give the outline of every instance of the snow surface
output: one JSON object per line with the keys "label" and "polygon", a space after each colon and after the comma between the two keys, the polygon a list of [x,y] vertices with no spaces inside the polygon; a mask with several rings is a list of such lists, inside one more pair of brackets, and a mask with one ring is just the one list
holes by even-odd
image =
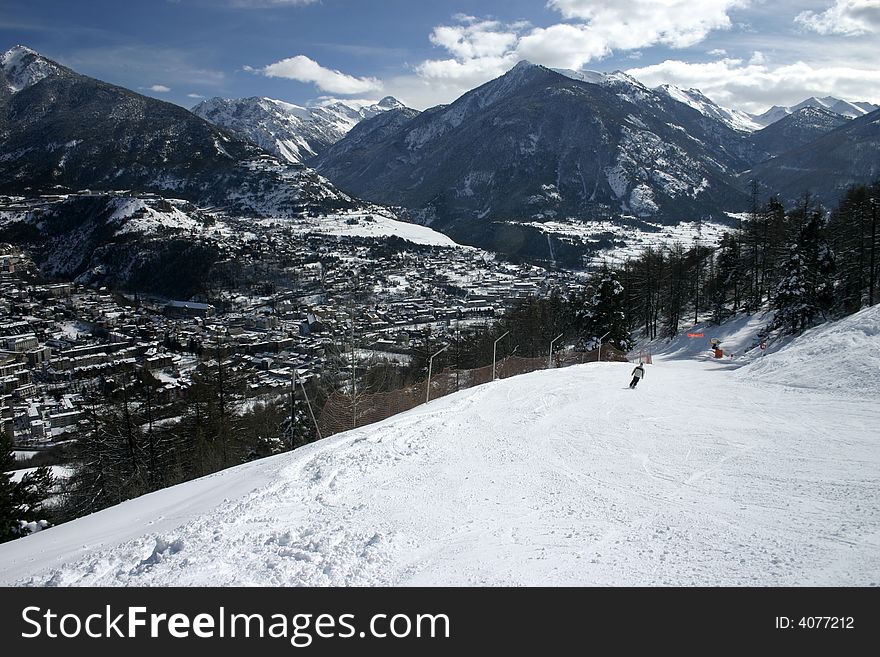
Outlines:
{"label": "snow surface", "polygon": [[880,108],[880,106],[865,102],[858,102],[854,103],[831,96],[821,98],[811,97],[795,105],[787,107],[773,106],[761,115],[749,115],[760,127],[765,127],[805,107],[812,107],[824,109],[849,118],[856,118]]}
{"label": "snow surface", "polygon": [[318,217],[307,217],[289,220],[268,219],[260,221],[267,224],[282,221],[294,231],[354,237],[386,237],[395,236],[419,245],[464,248],[472,248],[460,245],[444,234],[422,225],[400,221],[385,214],[385,210],[377,207],[369,211],[354,211]]}
{"label": "snow surface", "polygon": [[[51,472],[56,479],[65,479],[70,477],[73,473],[72,467],[55,465],[50,467]],[[38,468],[34,467],[35,468],[25,468],[11,471],[11,480],[16,483],[21,481],[25,475],[35,472]]]}
{"label": "snow surface", "polygon": [[[770,358],[759,358],[736,375],[794,388],[810,388],[830,390],[865,400],[880,398],[880,305],[863,310],[838,322],[822,325],[806,332],[802,337],[783,346]],[[874,437],[879,435],[875,424]]]}
{"label": "snow surface", "polygon": [[342,100],[331,98],[323,98],[307,108],[276,99],[259,97],[232,99],[216,97],[201,102],[192,109],[193,113],[217,125],[241,134],[269,152],[279,155],[289,162],[301,163],[343,137],[359,122],[391,109],[404,107],[401,103],[390,96],[379,101],[359,99]]}
{"label": "snow surface", "polygon": [[[875,430],[880,417],[877,385],[844,394],[824,382],[847,374],[853,367],[840,352],[877,352],[880,306],[811,332],[744,368],[697,353],[657,355],[636,391],[627,389],[631,365],[622,363],[591,364],[504,379],[437,400],[375,425],[341,434],[289,453],[250,463],[148,495],[0,547],[0,584],[59,585],[816,585],[880,585],[880,457]],[[747,320],[728,332],[748,344],[754,327]],[[863,361],[862,376],[876,376],[877,370]],[[774,367],[788,373],[796,385],[790,387]]]}
{"label": "snow surface", "polygon": [[668,95],[670,98],[694,108],[705,116],[719,120],[735,130],[751,132],[764,127],[752,117],[744,112],[719,106],[697,89],[692,88],[686,90],[671,84],[656,86],[655,91]]}
{"label": "snow surface", "polygon": [[599,265],[606,261],[624,261],[631,258],[637,258],[648,248],[664,248],[679,243],[686,247],[692,246],[697,242],[703,246],[711,246],[719,243],[724,233],[731,230],[729,226],[718,222],[704,221],[682,221],[675,225],[655,224],[647,221],[643,222],[655,230],[643,230],[635,226],[607,220],[596,220],[582,221],[573,219],[559,221],[529,222],[525,224],[549,235],[556,235],[563,239],[575,239],[586,243],[595,242],[603,238],[612,238],[616,245],[598,251],[592,260],[592,265]]}
{"label": "snow surface", "polygon": [[35,51],[24,46],[17,45],[0,54],[0,67],[4,72],[7,78],[9,91],[15,93],[35,84],[41,80],[55,73],[59,70],[57,65],[44,58]]}

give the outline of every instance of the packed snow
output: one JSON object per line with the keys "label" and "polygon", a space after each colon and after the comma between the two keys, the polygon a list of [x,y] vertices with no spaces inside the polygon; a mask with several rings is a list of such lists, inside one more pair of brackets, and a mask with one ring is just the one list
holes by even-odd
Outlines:
{"label": "packed snow", "polygon": [[855,375],[854,384],[877,377],[880,305],[810,332],[762,356],[754,348],[760,322],[748,317],[712,331],[734,349],[736,358],[713,359],[705,342],[683,337],[655,356],[637,390],[628,389],[631,363],[593,363],[504,379],[436,400],[380,423],[325,439],[293,452],[250,463],[148,495],[0,547],[0,585],[200,586],[205,585],[658,585],[860,586],[880,584],[880,453],[875,428],[880,420],[880,389],[876,384],[844,389],[828,384]]}

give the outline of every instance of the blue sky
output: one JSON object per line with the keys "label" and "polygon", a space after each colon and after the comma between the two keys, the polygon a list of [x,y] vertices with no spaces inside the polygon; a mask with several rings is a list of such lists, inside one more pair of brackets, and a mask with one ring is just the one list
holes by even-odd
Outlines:
{"label": "blue sky", "polygon": [[700,89],[722,105],[759,112],[773,104],[793,104],[809,96],[831,94],[850,100],[880,101],[880,58],[877,47],[880,24],[880,0],[524,0],[109,0],[0,0],[0,51],[17,44],[26,45],[79,72],[190,108],[203,97],[269,96],[303,105],[320,97],[377,98],[392,94],[416,109],[452,101],[467,90],[503,73],[520,59],[555,67],[606,71],[623,69],[651,86],[666,82]]}

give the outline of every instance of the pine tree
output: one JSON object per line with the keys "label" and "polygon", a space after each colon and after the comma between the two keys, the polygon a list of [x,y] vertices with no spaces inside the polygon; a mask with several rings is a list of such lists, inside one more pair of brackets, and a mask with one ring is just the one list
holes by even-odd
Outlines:
{"label": "pine tree", "polygon": [[774,304],[776,315],[774,325],[787,333],[797,334],[809,327],[819,315],[826,316],[833,303],[833,276],[835,269],[835,259],[825,237],[824,213],[819,208],[797,221],[800,225],[795,243],[791,245],[788,262],[783,268],[783,277],[777,288]]}
{"label": "pine tree", "polygon": [[29,523],[38,523],[40,527],[47,525],[44,503],[51,493],[54,483],[53,475],[48,467],[41,467],[31,473],[26,474],[19,483],[13,482],[10,471],[15,469],[15,459],[11,443],[5,431],[0,430],[0,542],[8,541],[30,533]]}
{"label": "pine tree", "polygon": [[593,280],[593,294],[583,312],[586,319],[587,335],[598,345],[598,338],[607,333],[604,343],[612,343],[622,350],[628,350],[631,346],[630,332],[625,310],[625,293],[617,272],[604,264],[602,269]]}
{"label": "pine tree", "polygon": [[774,300],[774,305],[776,312],[773,327],[781,329],[783,333],[797,334],[807,328],[815,315],[815,310],[810,301],[808,293],[808,274],[804,259],[796,245],[792,245],[789,260],[783,268],[784,276],[777,287]]}

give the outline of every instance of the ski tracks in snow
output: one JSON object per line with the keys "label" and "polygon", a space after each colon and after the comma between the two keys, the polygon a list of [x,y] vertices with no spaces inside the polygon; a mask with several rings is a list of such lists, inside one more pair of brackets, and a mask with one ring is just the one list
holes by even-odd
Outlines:
{"label": "ski tracks in snow", "polygon": [[[869,428],[880,422],[878,405],[815,390],[785,390],[736,377],[710,363],[659,360],[635,394],[618,386],[628,378],[629,364],[597,363],[504,379],[434,401],[376,425],[335,436],[284,455],[249,464],[96,514],[88,524],[76,521],[13,543],[38,550],[55,539],[55,557],[28,561],[23,556],[10,561],[6,583],[38,585],[690,585],[843,585],[876,583],[880,565],[880,510],[876,492],[880,476],[880,458]],[[122,522],[124,507],[144,521],[143,534],[106,527],[79,538],[77,526],[101,526],[101,517]],[[220,501],[222,487],[229,486],[228,498]]]}

